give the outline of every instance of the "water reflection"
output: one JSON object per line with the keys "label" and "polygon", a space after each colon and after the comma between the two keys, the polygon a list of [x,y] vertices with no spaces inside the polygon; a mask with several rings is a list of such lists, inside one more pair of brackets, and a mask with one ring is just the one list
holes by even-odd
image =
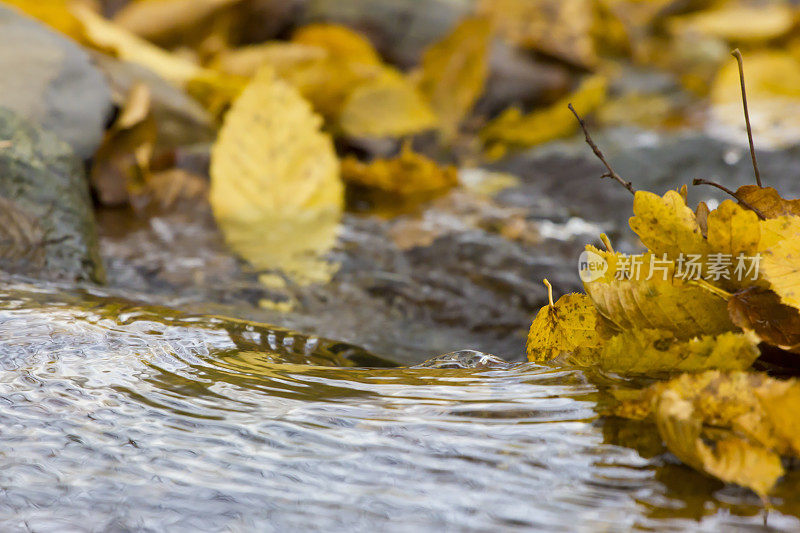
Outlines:
{"label": "water reflection", "polygon": [[[454,530],[529,529],[576,531],[647,529],[685,530],[759,529],[762,523],[757,499],[746,491],[721,485],[672,461],[646,425],[598,418],[595,410],[601,395],[580,371],[521,365],[506,369],[390,368],[391,363],[355,347],[222,318],[192,317],[100,296],[16,287],[2,290],[0,305],[0,530],[71,531],[157,530],[234,531],[311,528],[417,531],[421,528]],[[790,479],[780,489],[778,510],[771,512],[769,525],[784,531],[799,528]]]}

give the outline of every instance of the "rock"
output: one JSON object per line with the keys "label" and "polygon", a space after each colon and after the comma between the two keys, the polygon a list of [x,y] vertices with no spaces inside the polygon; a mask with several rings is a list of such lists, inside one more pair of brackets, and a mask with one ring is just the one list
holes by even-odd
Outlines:
{"label": "rock", "polygon": [[41,232],[42,237],[39,243],[43,250],[43,261],[24,273],[31,276],[39,276],[51,279],[103,281],[104,275],[98,252],[96,229],[87,182],[83,165],[69,146],[54,133],[29,124],[13,111],[0,107],[0,196],[14,205],[25,218],[36,222],[36,233]]}
{"label": "rock", "polygon": [[69,144],[81,159],[89,159],[100,145],[107,121],[112,113],[111,93],[103,76],[91,63],[88,54],[72,41],[48,29],[38,22],[5,7],[0,7],[0,72],[4,73],[0,78],[0,106],[10,108],[29,121],[55,133]]}
{"label": "rock", "polygon": [[432,358],[420,364],[413,367],[414,368],[458,369],[508,369],[513,365],[495,356],[472,350],[461,350]]}

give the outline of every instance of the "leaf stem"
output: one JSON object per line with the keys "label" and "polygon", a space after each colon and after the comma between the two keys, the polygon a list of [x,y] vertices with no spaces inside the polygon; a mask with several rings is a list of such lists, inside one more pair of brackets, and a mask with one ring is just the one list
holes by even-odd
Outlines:
{"label": "leaf stem", "polygon": [[763,187],[761,180],[759,168],[757,162],[749,114],[748,107],[744,74],[743,67],[743,58],[741,53],[738,48],[732,51],[732,56],[737,60],[742,96],[743,107],[749,144],[750,153],[755,175],[757,186]]}
{"label": "leaf stem", "polygon": [[747,202],[739,198],[735,192],[720,184],[707,180],[699,178],[695,178],[693,181],[693,185],[707,185],[715,187],[725,192],[734,198],[743,206],[754,212],[761,220],[765,220],[766,218],[762,212]]}
{"label": "leaf stem", "polygon": [[602,152],[593,141],[589,133],[584,121],[575,110],[570,102],[567,106],[577,119],[584,134],[586,142],[604,165],[608,172],[604,173],[601,177],[606,177],[614,179],[635,195],[635,190],[630,182],[623,180],[612,168],[605,158]]}
{"label": "leaf stem", "polygon": [[609,237],[604,233],[600,234],[600,239],[606,248],[607,251],[613,254],[615,252],[610,241]]}
{"label": "leaf stem", "polygon": [[548,292],[548,299],[549,305],[550,307],[554,307],[553,294],[553,289],[551,284],[546,278],[542,280],[544,284],[547,288]]}

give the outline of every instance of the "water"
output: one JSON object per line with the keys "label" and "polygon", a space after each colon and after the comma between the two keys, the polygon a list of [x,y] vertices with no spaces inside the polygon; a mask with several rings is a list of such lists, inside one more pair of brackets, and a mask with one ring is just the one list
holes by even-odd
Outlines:
{"label": "water", "polygon": [[[165,309],[140,307],[119,299],[16,285],[0,289],[0,531],[257,531],[309,529],[360,531],[448,531],[525,530],[559,531],[682,530],[763,530],[763,518],[758,499],[749,492],[708,479],[676,463],[663,449],[648,425],[598,418],[597,405],[603,394],[579,371],[522,364],[503,369],[389,368],[389,363],[352,346],[224,319],[185,316]],[[767,523],[776,530],[798,530],[795,481],[785,482]]]}

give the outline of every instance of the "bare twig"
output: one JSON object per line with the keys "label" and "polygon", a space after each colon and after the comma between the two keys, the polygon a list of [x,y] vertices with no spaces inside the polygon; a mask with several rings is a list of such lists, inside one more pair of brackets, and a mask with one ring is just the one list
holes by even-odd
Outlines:
{"label": "bare twig", "polygon": [[761,180],[760,173],[757,162],[752,133],[750,120],[746,93],[745,80],[743,68],[743,60],[742,55],[738,48],[732,51],[732,56],[736,58],[738,66],[742,97],[743,107],[751,157],[757,185],[761,187],[763,186]]}
{"label": "bare twig", "polygon": [[631,183],[622,179],[612,168],[605,158],[602,152],[593,141],[589,133],[585,123],[575,110],[571,103],[569,103],[568,107],[575,116],[578,121],[585,136],[586,143],[588,144],[594,153],[600,160],[603,163],[607,170],[601,177],[614,179],[627,189],[633,194],[636,192]]}
{"label": "bare twig", "polygon": [[766,218],[761,211],[756,208],[747,202],[738,197],[735,192],[722,185],[705,179],[695,178],[693,181],[693,185],[707,185],[715,187],[725,192],[734,198],[743,206],[754,212],[760,219],[765,220]]}

